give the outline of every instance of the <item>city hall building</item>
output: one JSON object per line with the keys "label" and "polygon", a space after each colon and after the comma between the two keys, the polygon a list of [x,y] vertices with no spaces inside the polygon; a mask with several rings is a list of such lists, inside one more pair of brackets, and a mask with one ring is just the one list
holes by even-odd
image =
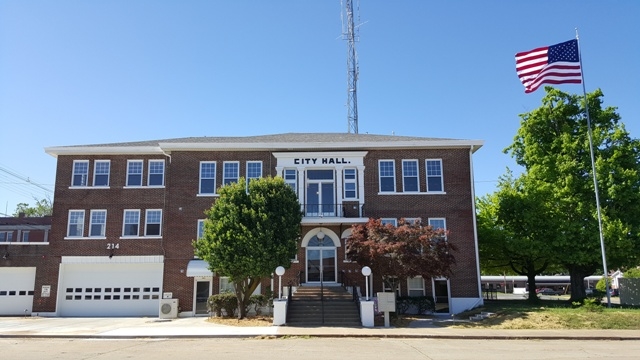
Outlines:
{"label": "city hall building", "polygon": [[[53,216],[45,255],[38,258],[33,287],[33,313],[56,316],[158,316],[160,307],[167,302],[176,316],[207,315],[206,298],[230,288],[227,279],[212,273],[205,262],[194,257],[192,242],[202,234],[205,211],[217,200],[219,187],[238,180],[280,175],[297,193],[303,215],[297,255],[287,267],[281,283],[299,286],[340,284],[347,276],[364,291],[365,279],[360,272],[361,266],[348,260],[345,255],[345,245],[352,225],[366,223],[370,217],[396,224],[399,218],[415,219],[449,231],[447,240],[458,248],[451,278],[413,278],[400,285],[399,294],[434,296],[439,313],[456,313],[482,304],[474,205],[473,154],[483,145],[482,141],[342,133],[289,133],[272,135],[240,137],[197,137],[135,142],[45,148],[46,152],[57,159]],[[380,274],[373,274],[371,282],[373,292],[384,291]],[[11,263],[3,262],[2,268],[23,266],[19,257],[11,257]],[[266,279],[259,291],[273,288],[273,280]]]}

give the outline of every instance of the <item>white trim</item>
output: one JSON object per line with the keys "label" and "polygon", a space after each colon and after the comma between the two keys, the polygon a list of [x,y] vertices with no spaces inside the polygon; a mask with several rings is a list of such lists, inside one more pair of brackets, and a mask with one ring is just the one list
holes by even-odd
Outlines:
{"label": "white trim", "polygon": [[474,178],[473,157],[473,147],[469,153],[470,180],[471,191],[471,195],[470,199],[471,203],[474,235],[475,259],[476,263],[477,287],[480,300],[480,304],[483,305],[482,293],[481,276],[479,260],[479,247],[478,243],[477,220],[476,215],[475,192]]}
{"label": "white trim", "polygon": [[[165,186],[166,164],[164,159],[149,159],[147,169],[148,169],[147,186],[148,187],[163,187]],[[160,175],[157,173],[151,174],[151,164],[154,163],[159,163],[161,162],[162,164],[162,181],[161,185],[150,185],[151,176],[154,175]]]}
{"label": "white trim", "polygon": [[[145,223],[144,236],[145,238],[154,237],[162,237],[163,213],[162,209],[146,209],[145,212]],[[150,223],[153,224],[158,224],[159,226],[159,233],[157,234],[147,234],[148,229],[147,228],[149,224],[149,212],[160,212],[160,218],[159,223]]]}
{"label": "white trim", "polygon": [[[417,295],[420,296],[426,296],[426,286],[424,278],[422,276],[418,275],[418,276],[411,278],[407,278],[407,296],[412,296],[410,292],[413,290],[414,291],[419,290],[417,291],[422,291],[422,295]],[[414,279],[420,279],[422,284],[422,288],[414,288],[410,286],[410,281]]]}
{"label": "white trim", "polygon": [[[111,166],[111,160],[94,160],[93,162],[94,166],[93,173],[93,182],[92,184],[94,188],[104,188],[109,187],[110,176]],[[96,185],[96,177],[98,176],[97,171],[97,165],[100,163],[107,163],[108,165],[108,172],[106,173],[107,179],[106,185]],[[103,176],[106,174],[99,174]]]}
{"label": "white trim", "polygon": [[[393,159],[379,159],[378,162],[378,172],[377,176],[378,180],[378,187],[379,191],[377,192],[384,194],[395,194],[397,189],[396,188],[396,177],[395,160]],[[381,165],[382,162],[391,162],[393,166],[393,171],[392,169],[393,177],[393,190],[391,191],[382,191],[382,184]],[[383,177],[387,178],[390,176],[385,176]]]}
{"label": "white trim", "polygon": [[[89,223],[89,228],[87,233],[88,237],[93,238],[106,238],[107,213],[107,209],[92,209],[90,210]],[[104,223],[99,223],[95,225],[102,225],[102,231],[101,235],[97,236],[93,236],[91,235],[93,222],[93,214],[99,212],[104,212]]]}
{"label": "white trim", "polygon": [[397,218],[380,218],[382,226],[383,225],[387,225],[383,223],[386,221],[388,222],[392,221],[393,223],[392,225],[397,228],[398,220]]}
{"label": "white trim", "polygon": [[[216,194],[216,184],[217,166],[217,162],[215,161],[200,161],[199,164],[199,179],[198,183],[199,187],[197,196],[215,196]],[[214,165],[213,174],[213,178],[207,177],[208,178],[203,178],[202,173],[203,165],[205,164],[212,164]],[[209,192],[205,193],[202,192],[202,181],[205,180],[210,180],[212,179],[213,181],[213,192]]]}
{"label": "white trim", "polygon": [[187,265],[186,274],[187,277],[213,277],[214,275],[208,267],[210,265],[206,261],[202,260],[190,260]]}
{"label": "white trim", "polygon": [[[240,166],[239,168],[240,162],[238,161],[223,161],[222,176],[222,186],[226,185],[225,180],[228,179],[236,179],[234,180],[229,183],[238,182],[240,178]],[[236,164],[237,166],[237,177],[233,178],[234,177],[227,177],[225,165],[227,164]]]}
{"label": "white trim", "polygon": [[311,238],[315,237],[319,232],[323,232],[325,235],[325,239],[328,238],[332,241],[334,247],[341,247],[341,242],[339,239],[337,234],[333,231],[327,228],[323,227],[319,227],[307,232],[301,242],[300,248],[306,248]]}
{"label": "white trim", "polygon": [[[420,177],[419,160],[417,159],[402,159],[401,167],[402,177],[402,192],[405,193],[420,193]],[[416,176],[415,174],[417,190],[413,191],[407,191],[406,188],[405,180],[407,177],[405,174],[405,162],[414,163],[416,166]],[[410,176],[408,177],[412,178],[415,176]]]}
{"label": "white trim", "polygon": [[[49,242],[0,242],[0,245],[42,245],[49,245]],[[74,240],[77,239],[79,238],[70,238]]]}
{"label": "white trim", "polygon": [[[76,188],[83,187],[91,187],[88,181],[90,161],[88,160],[73,160],[72,167],[71,182],[70,187]],[[86,163],[86,172],[84,181],[85,185],[74,185],[74,179],[76,175],[76,164],[80,164],[78,163]]]}
{"label": "white trim", "polygon": [[414,192],[378,192],[377,195],[387,196],[392,195],[410,195],[414,196],[423,195],[445,195],[448,193],[444,192],[422,192],[418,193]]}
{"label": "white trim", "polygon": [[[85,210],[83,209],[69,209],[68,212],[66,237],[69,238],[73,238],[78,239],[76,238],[81,238],[84,236],[85,214]],[[82,220],[80,224],[82,226],[81,235],[79,236],[69,236],[71,224],[71,213],[74,212],[81,212],[82,214]]]}
{"label": "white trim", "polygon": [[[445,182],[444,181],[444,166],[443,162],[441,158],[429,158],[424,160],[425,165],[426,187],[426,192],[429,193],[441,193],[445,192],[444,187]],[[435,191],[430,191],[429,186],[429,171],[428,162],[430,161],[438,161],[440,165],[440,184],[441,190]]]}
{"label": "white trim", "polygon": [[[248,190],[248,186],[251,179],[262,178],[263,176],[263,162],[258,160],[254,160],[256,161],[246,161],[245,166],[245,176],[246,186]],[[258,177],[249,177],[249,165],[252,164],[259,164],[260,166],[260,176]]]}
{"label": "white trim", "polygon": [[[141,213],[140,209],[124,209],[123,212],[122,224],[121,239],[124,238],[136,238],[140,237],[140,217]],[[132,212],[138,212],[137,230],[137,234],[135,235],[125,235],[126,215],[127,211]]]}
{"label": "white trim", "polygon": [[69,237],[67,236],[62,239],[64,240],[104,240],[107,238],[105,237]]}
{"label": "white trim", "polygon": [[[144,187],[144,160],[142,159],[128,159],[127,161],[125,179],[125,184],[124,188],[139,188]],[[140,185],[129,185],[130,165],[132,163],[141,163],[140,181]],[[139,174],[134,174],[137,175]]]}

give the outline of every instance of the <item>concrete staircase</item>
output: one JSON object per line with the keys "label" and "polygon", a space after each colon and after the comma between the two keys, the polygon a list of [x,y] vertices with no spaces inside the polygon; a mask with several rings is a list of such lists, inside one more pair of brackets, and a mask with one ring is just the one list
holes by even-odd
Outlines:
{"label": "concrete staircase", "polygon": [[[323,297],[324,301],[321,301],[321,290],[320,286],[302,286],[294,293],[288,305],[287,322],[287,326],[327,326],[350,327],[361,327],[358,305],[356,301],[355,303],[351,294],[339,286],[324,286]],[[322,313],[324,309],[324,322]]]}

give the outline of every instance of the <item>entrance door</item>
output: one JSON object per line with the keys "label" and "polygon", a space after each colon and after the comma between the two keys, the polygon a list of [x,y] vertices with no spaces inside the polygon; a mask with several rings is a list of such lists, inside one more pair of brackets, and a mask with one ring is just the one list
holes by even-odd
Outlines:
{"label": "entrance door", "polygon": [[208,313],[207,302],[210,295],[210,280],[204,281],[196,281],[195,302],[195,315],[207,315]]}
{"label": "entrance door", "polygon": [[307,176],[306,199],[306,216],[335,216],[336,210],[335,197],[334,174],[334,170],[307,170]]}
{"label": "entrance door", "polygon": [[449,293],[448,280],[444,279],[434,280],[434,289],[435,307],[436,313],[449,313]]}
{"label": "entrance door", "polygon": [[316,236],[310,239],[307,245],[306,256],[306,266],[307,282],[320,282],[321,280],[324,282],[336,282],[337,274],[336,248],[333,241],[320,232],[322,236],[320,239]]}

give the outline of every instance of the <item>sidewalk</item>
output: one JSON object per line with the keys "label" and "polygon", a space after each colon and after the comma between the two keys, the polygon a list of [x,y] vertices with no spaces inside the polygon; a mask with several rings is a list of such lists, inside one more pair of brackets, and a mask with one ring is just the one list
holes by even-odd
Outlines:
{"label": "sidewalk", "polygon": [[416,321],[406,328],[390,328],[298,327],[279,326],[263,327],[240,327],[221,325],[207,322],[207,318],[200,317],[165,320],[153,318],[80,318],[0,317],[0,338],[102,338],[117,339],[140,338],[203,338],[207,337],[234,338],[273,337],[363,337],[386,338],[481,339],[573,339],[596,340],[640,340],[640,331],[634,330],[503,330],[481,329],[464,329],[436,326],[427,321]]}

